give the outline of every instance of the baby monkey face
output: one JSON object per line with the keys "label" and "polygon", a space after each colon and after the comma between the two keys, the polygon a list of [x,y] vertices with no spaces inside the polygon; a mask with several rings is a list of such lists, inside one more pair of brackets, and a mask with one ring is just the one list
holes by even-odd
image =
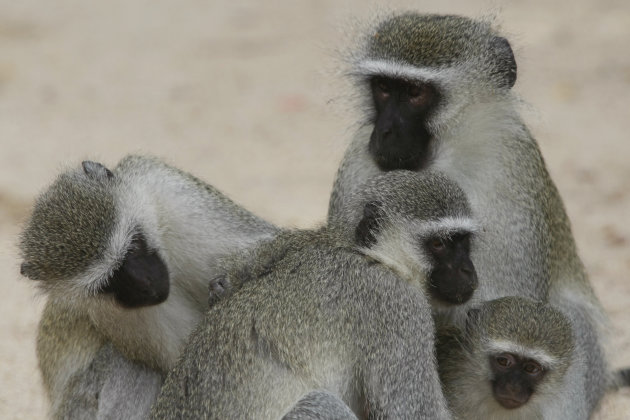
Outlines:
{"label": "baby monkey face", "polygon": [[532,395],[535,391],[536,387],[545,376],[546,371],[536,360],[509,353],[499,353],[489,356],[489,362],[493,378],[491,382],[494,397],[499,404],[505,408],[510,409],[518,408],[527,403]]}

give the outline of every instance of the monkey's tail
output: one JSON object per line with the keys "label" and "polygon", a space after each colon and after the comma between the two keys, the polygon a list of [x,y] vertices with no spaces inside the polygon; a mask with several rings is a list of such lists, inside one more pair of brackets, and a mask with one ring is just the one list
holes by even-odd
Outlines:
{"label": "monkey's tail", "polygon": [[630,367],[626,368],[620,369],[614,372],[612,378],[610,386],[611,389],[618,389],[622,387],[630,387]]}

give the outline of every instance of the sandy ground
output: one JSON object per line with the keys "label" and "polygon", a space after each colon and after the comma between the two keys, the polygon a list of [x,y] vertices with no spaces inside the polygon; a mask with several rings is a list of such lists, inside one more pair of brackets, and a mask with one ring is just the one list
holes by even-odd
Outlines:
{"label": "sandy ground", "polygon": [[[19,277],[15,241],[35,196],[63,168],[89,157],[111,165],[129,152],[150,152],[202,177],[263,217],[285,226],[312,226],[324,219],[334,174],[357,115],[345,109],[340,81],[329,71],[335,68],[335,48],[342,43],[339,26],[353,16],[368,17],[376,8],[361,1],[216,1],[116,0],[89,3],[78,0],[0,0],[0,266],[5,275],[0,284],[0,418],[33,419],[45,417],[47,403],[39,380],[34,349],[36,325],[43,303],[28,280]],[[432,0],[400,5],[424,11],[458,13],[477,16],[498,11],[504,31],[510,35],[520,68],[516,89],[527,103],[526,118],[538,139],[551,172],[566,202],[579,247],[595,288],[612,320],[611,356],[614,366],[630,365],[630,224],[626,223],[630,214],[630,141],[630,4],[625,0],[590,1],[586,0],[481,2]],[[597,419],[626,419],[630,410],[630,390],[608,396]]]}

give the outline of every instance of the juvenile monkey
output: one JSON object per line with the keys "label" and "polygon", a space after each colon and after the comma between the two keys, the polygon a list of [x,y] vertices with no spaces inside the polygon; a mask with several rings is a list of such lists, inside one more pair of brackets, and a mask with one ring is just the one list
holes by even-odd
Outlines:
{"label": "juvenile monkey", "polygon": [[518,113],[518,100],[511,90],[516,80],[516,63],[510,44],[487,22],[462,17],[402,13],[387,17],[368,29],[360,45],[350,57],[352,76],[365,101],[365,123],[357,132],[344,157],[338,172],[330,202],[328,221],[332,225],[343,225],[357,219],[364,209],[352,205],[350,197],[375,175],[395,169],[407,169],[415,171],[439,170],[461,186],[470,201],[472,211],[481,228],[472,256],[481,280],[480,287],[467,305],[448,309],[452,320],[461,326],[469,307],[504,296],[516,295],[547,302],[562,310],[571,322],[576,341],[575,352],[585,363],[573,363],[571,368],[581,370],[574,377],[575,394],[587,396],[574,400],[575,413],[566,414],[572,418],[586,418],[594,410],[609,382],[607,365],[602,347],[602,335],[607,318],[592,289],[577,251],[563,203],[547,170],[536,141],[531,135]]}
{"label": "juvenile monkey", "polygon": [[519,297],[506,297],[486,302],[477,309],[470,309],[465,331],[454,327],[439,328],[437,336],[437,351],[440,375],[451,411],[456,418],[473,420],[500,419],[518,420],[566,418],[566,413],[574,411],[567,406],[584,395],[575,395],[571,385],[572,377],[567,373],[571,364],[584,362],[573,358],[574,344],[570,322],[561,312],[546,304]]}
{"label": "juvenile monkey", "polygon": [[[48,299],[38,330],[37,353],[45,387],[51,400],[52,418],[78,418],[107,416],[107,407],[117,406],[122,409],[112,417],[145,418],[164,377],[173,364],[188,336],[207,308],[207,282],[217,268],[215,262],[225,255],[251,246],[276,234],[278,229],[239,207],[212,187],[189,175],[152,158],[129,155],[111,171],[98,163],[84,161],[82,168],[64,173],[37,199],[32,215],[21,236],[22,274],[38,282]],[[85,398],[85,389],[96,390]]]}
{"label": "juvenile monkey", "polygon": [[[460,278],[470,279],[475,270],[467,254],[457,245],[462,235],[470,234],[472,224],[467,203],[461,190],[441,174],[428,172],[421,175],[406,171],[394,171],[372,180],[363,196],[364,217],[354,226],[355,236],[341,229],[325,227],[318,230],[288,231],[258,246],[244,261],[256,262],[261,254],[267,269],[254,272],[229,299],[220,299],[211,309],[191,337],[178,363],[168,376],[152,413],[152,418],[278,418],[288,413],[305,394],[320,390],[338,397],[356,413],[374,418],[449,418],[436,372],[431,308],[425,290],[435,266],[460,271]],[[434,258],[427,252],[427,245],[451,251],[450,257]],[[234,266],[228,278],[238,278],[242,272],[241,259],[236,257]]]}
{"label": "juvenile monkey", "polygon": [[[431,174],[420,184],[416,175],[407,171],[394,171],[384,176],[377,176],[370,181],[364,190],[355,192],[351,200],[354,206],[363,207],[363,214],[343,226],[336,226],[335,230],[349,238],[368,256],[387,264],[398,274],[409,282],[424,289],[435,309],[447,309],[468,301],[472,296],[478,285],[476,270],[470,257],[477,225],[471,217],[468,200],[459,187],[439,173]],[[229,254],[217,262],[219,275],[210,281],[210,305],[241,287],[243,283],[268,275],[276,263],[283,258],[286,251],[299,252],[299,244],[291,241],[286,243],[286,248],[258,246],[250,252]],[[386,235],[386,239],[377,244],[376,236],[380,234]],[[418,212],[430,215],[428,219],[417,219]]]}

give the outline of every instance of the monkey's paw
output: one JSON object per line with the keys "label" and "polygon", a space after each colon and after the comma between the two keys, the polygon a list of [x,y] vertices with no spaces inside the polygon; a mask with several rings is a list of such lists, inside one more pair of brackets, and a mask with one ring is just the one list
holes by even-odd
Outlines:
{"label": "monkey's paw", "polygon": [[226,274],[222,274],[217,276],[210,280],[209,285],[208,303],[209,307],[213,306],[223,298],[229,295],[232,289],[231,282]]}

